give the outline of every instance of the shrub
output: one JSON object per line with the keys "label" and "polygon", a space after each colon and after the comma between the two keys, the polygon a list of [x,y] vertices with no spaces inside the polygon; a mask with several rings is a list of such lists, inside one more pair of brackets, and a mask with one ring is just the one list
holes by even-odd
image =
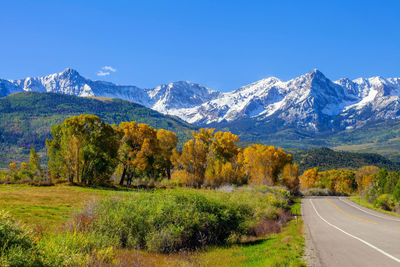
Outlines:
{"label": "shrub", "polygon": [[19,224],[11,218],[9,214],[3,211],[0,211],[0,266],[35,266],[40,265],[37,259],[37,252],[34,246],[34,242],[31,231],[23,225]]}
{"label": "shrub", "polygon": [[249,207],[241,207],[234,203],[224,203],[212,198],[208,198],[201,194],[184,190],[175,190],[166,192],[156,191],[152,193],[141,193],[135,196],[116,199],[101,200],[96,207],[96,215],[97,219],[94,224],[95,232],[103,233],[110,239],[115,241],[121,247],[133,247],[166,253],[186,249],[196,248],[204,245],[225,243],[232,234],[240,230],[240,224],[244,222],[246,214],[251,212]]}
{"label": "shrub", "polygon": [[95,236],[91,233],[84,234],[82,233],[65,231],[57,234],[48,235],[38,239],[33,237],[31,230],[13,220],[6,212],[0,210],[0,266],[73,266],[104,266],[101,264],[107,264],[111,263],[114,257],[114,252],[109,242],[100,236]]}
{"label": "shrub", "polygon": [[81,216],[75,218],[72,229],[100,236],[104,239],[103,243],[114,244],[119,247],[136,248],[157,252],[167,253],[210,245],[222,244],[236,241],[244,234],[263,235],[271,232],[271,227],[257,227],[261,230],[253,231],[257,226],[274,220],[279,221],[276,226],[280,228],[286,221],[284,210],[288,208],[288,201],[289,195],[288,191],[280,188],[273,188],[265,186],[253,187],[248,186],[235,189],[230,193],[208,190],[197,190],[183,189],[144,191],[128,196],[110,198],[101,200],[91,207],[92,211],[84,211]]}
{"label": "shrub", "polygon": [[390,194],[382,194],[376,199],[374,205],[385,210],[390,211],[394,210],[396,203],[392,195]]}
{"label": "shrub", "polygon": [[92,262],[99,262],[108,263],[112,261],[114,254],[110,243],[101,236],[95,236],[91,233],[85,233],[64,231],[60,233],[43,237],[37,244],[38,248],[41,252],[40,259],[44,266],[88,266]]}

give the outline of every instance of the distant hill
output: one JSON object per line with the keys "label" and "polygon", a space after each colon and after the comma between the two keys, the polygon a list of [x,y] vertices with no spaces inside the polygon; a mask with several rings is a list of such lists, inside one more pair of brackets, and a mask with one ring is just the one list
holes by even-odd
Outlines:
{"label": "distant hill", "polygon": [[339,151],[335,151],[331,149],[327,148],[315,148],[317,149],[299,150],[288,150],[288,152],[292,153],[294,161],[299,164],[302,171],[312,168],[317,167],[321,170],[338,169],[340,168],[357,169],[363,166],[372,165],[382,168],[385,168],[391,171],[400,170],[400,165],[389,160],[381,155],[374,153],[359,153]]}
{"label": "distant hill", "polygon": [[68,117],[83,114],[91,114],[96,115],[106,122],[112,124],[114,123],[118,124],[123,121],[136,121],[140,123],[147,123],[153,127],[167,129],[176,132],[181,140],[188,137],[185,131],[195,129],[195,127],[174,116],[164,115],[158,112],[138,104],[118,99],[109,98],[83,97],[51,93],[24,92],[22,93],[15,93],[6,97],[0,98],[0,167],[6,167],[10,161],[25,160],[29,150],[32,146],[38,150],[43,152],[45,144],[45,139],[50,137],[50,131],[52,126],[63,121]]}

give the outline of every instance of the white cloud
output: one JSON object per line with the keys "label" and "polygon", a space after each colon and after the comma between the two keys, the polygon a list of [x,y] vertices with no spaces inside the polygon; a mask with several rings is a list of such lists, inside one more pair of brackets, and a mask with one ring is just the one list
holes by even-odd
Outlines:
{"label": "white cloud", "polygon": [[104,66],[98,71],[97,76],[108,76],[112,73],[116,72],[118,70],[110,66]]}
{"label": "white cloud", "polygon": [[106,72],[102,70],[100,70],[97,74],[97,76],[106,76],[110,75],[110,72]]}
{"label": "white cloud", "polygon": [[114,68],[110,66],[105,66],[101,69],[104,70],[114,72],[118,71]]}

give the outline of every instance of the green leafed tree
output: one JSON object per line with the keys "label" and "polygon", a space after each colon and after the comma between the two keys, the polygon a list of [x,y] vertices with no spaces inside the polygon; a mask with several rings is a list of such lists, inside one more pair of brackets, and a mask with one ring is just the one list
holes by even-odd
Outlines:
{"label": "green leafed tree", "polygon": [[49,159],[48,167],[52,178],[64,179],[70,182],[74,182],[82,184],[100,184],[108,182],[117,164],[117,159],[119,144],[119,139],[113,127],[101,121],[97,116],[91,115],[75,116],[65,120],[61,125],[55,125],[52,130],[53,138],[46,141]]}

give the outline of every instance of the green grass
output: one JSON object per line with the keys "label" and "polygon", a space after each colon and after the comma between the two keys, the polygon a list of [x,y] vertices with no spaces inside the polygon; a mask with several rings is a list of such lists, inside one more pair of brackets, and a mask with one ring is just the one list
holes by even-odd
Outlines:
{"label": "green grass", "polygon": [[55,229],[63,223],[72,218],[72,215],[77,212],[90,201],[112,194],[125,194],[125,191],[120,191],[77,187],[73,186],[66,186],[62,185],[54,186],[37,187],[25,185],[0,185],[0,209],[6,210],[15,218],[27,224],[46,228]]}
{"label": "green grass", "polygon": [[375,210],[376,211],[390,215],[398,217],[400,217],[400,214],[399,214],[395,212],[387,211],[376,207],[371,203],[370,203],[364,199],[360,196],[356,195],[357,196],[350,196],[349,199],[354,202],[364,207]]}
{"label": "green grass", "polygon": [[290,221],[286,227],[284,227],[280,233],[271,235],[266,238],[259,239],[238,245],[234,245],[230,247],[212,248],[200,254],[199,257],[202,258],[205,266],[306,266],[306,265],[302,258],[304,245],[303,226],[303,221],[299,219]]}

